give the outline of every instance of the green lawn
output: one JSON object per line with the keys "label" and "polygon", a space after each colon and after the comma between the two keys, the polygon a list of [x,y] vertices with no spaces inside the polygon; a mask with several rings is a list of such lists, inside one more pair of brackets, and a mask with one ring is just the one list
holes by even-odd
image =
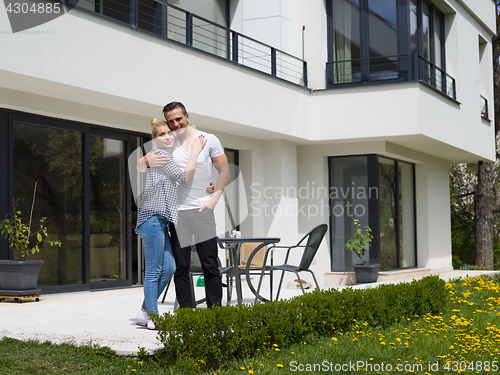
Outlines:
{"label": "green lawn", "polygon": [[[346,374],[381,374],[388,373],[415,374],[500,373],[500,282],[484,277],[458,280],[447,285],[450,296],[446,311],[438,315],[415,316],[405,317],[388,329],[367,326],[366,322],[355,322],[353,329],[347,332],[341,332],[334,329],[328,337],[311,337],[300,344],[286,348],[279,348],[271,342],[267,342],[267,349],[255,353],[254,357],[241,361],[229,362],[224,368],[212,373],[223,374],[281,374],[290,373],[313,374],[325,373]],[[69,345],[55,345],[30,342],[26,343],[4,337],[0,342],[0,374],[60,374],[64,373],[79,374],[186,374],[187,370],[179,368],[162,369],[151,357],[140,360],[129,357],[117,357],[107,348],[74,347]]]}

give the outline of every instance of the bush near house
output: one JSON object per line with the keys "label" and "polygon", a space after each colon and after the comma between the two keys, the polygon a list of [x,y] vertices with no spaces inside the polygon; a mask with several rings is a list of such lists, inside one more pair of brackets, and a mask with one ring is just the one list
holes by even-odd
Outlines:
{"label": "bush near house", "polygon": [[444,308],[449,297],[445,287],[445,282],[437,276],[430,276],[408,283],[380,285],[371,289],[357,289],[347,288],[340,291],[333,289],[313,292],[286,300],[249,305],[218,307],[211,309],[180,309],[174,314],[167,314],[153,318],[159,330],[159,338],[166,349],[155,354],[156,359],[165,366],[176,365],[189,368],[195,372],[217,368],[230,360],[246,358],[272,345],[284,347],[301,342],[307,336],[312,334],[321,336],[331,334],[333,330],[349,330],[356,321],[365,321],[371,326],[387,327],[399,320],[429,313],[436,314]]}

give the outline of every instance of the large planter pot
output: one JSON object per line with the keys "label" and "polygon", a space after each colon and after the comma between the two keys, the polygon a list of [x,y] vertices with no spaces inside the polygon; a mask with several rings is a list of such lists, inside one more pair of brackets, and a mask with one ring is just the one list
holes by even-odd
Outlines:
{"label": "large planter pot", "polygon": [[44,261],[40,260],[17,261],[11,260],[0,260],[0,290],[5,291],[21,291],[35,290],[37,285],[40,268]]}
{"label": "large planter pot", "polygon": [[372,283],[377,281],[378,277],[378,273],[381,267],[381,264],[358,264],[353,266],[355,272],[356,282],[359,283]]}

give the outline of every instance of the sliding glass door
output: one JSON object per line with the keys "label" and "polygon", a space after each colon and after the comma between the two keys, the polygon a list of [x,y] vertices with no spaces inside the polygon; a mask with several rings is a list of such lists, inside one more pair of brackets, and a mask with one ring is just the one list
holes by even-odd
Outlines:
{"label": "sliding glass door", "polygon": [[44,263],[40,271],[38,286],[47,286],[77,284],[83,283],[83,147],[83,135],[82,131],[35,125],[25,121],[13,121],[14,152],[13,156],[14,178],[14,199],[25,223],[29,221],[31,207],[33,207],[32,220],[36,223],[43,217],[47,217],[45,224],[48,230],[49,239],[62,241],[61,247],[48,245],[48,241],[44,241],[38,254],[31,255],[29,259],[43,259]]}
{"label": "sliding glass door", "polygon": [[356,155],[356,156],[329,157],[330,226],[331,246],[331,271],[352,271],[352,265],[360,262],[357,256],[344,248],[347,241],[355,236],[356,228],[353,220],[359,220],[362,228],[369,224],[374,237],[369,250],[364,257],[365,262],[381,263],[383,270],[412,267],[416,267],[416,238],[414,165],[409,163],[376,155]]}
{"label": "sliding glass door", "polygon": [[[16,210],[21,210],[24,221],[28,223],[33,206],[32,221],[37,224],[41,217],[47,217],[45,224],[48,230],[49,240],[59,240],[62,246],[52,246],[45,240],[41,245],[40,252],[30,256],[31,259],[41,259],[45,261],[41,268],[38,285],[46,293],[125,286],[142,282],[142,253],[134,231],[137,214],[137,207],[131,196],[127,162],[130,151],[145,140],[140,134],[15,112],[2,111],[9,122],[7,126],[8,148],[13,157],[6,170],[8,211],[12,211],[12,198],[15,202]],[[3,258],[12,258],[12,254],[2,250]]]}
{"label": "sliding glass door", "polygon": [[125,141],[97,135],[90,135],[90,142],[90,276],[92,282],[101,282],[113,280],[126,280],[125,201],[125,187],[128,182],[125,178]]}

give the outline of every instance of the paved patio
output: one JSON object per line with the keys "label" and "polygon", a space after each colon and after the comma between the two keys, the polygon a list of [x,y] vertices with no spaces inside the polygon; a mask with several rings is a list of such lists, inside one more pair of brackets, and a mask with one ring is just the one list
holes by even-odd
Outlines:
{"label": "paved patio", "polygon": [[[55,343],[71,343],[79,345],[97,344],[101,346],[107,346],[121,355],[137,354],[139,347],[143,347],[152,352],[162,346],[157,339],[157,331],[151,331],[137,325],[136,315],[142,302],[143,296],[143,287],[133,287],[122,289],[42,295],[39,301],[27,300],[22,303],[15,302],[11,299],[2,301],[0,305],[0,337],[6,336],[23,340],[35,339],[42,342],[47,341]],[[458,277],[474,276],[480,274],[494,274],[500,271],[455,271],[440,274],[441,278],[448,280]],[[159,313],[173,311],[175,295],[173,286],[169,290],[164,304],[159,303]],[[283,289],[280,296],[285,299],[301,294],[300,288],[296,289]],[[247,288],[243,288],[243,303],[252,303],[254,299],[251,291]],[[375,284],[364,284],[352,286],[356,288],[371,287]],[[196,288],[197,295],[203,296],[203,288]],[[406,279],[400,281],[410,281]]]}

